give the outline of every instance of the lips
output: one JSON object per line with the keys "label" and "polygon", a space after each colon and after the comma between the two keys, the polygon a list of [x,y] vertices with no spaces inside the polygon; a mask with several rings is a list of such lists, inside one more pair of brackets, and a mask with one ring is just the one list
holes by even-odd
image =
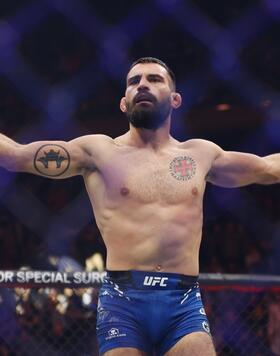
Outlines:
{"label": "lips", "polygon": [[140,93],[136,95],[134,101],[135,103],[146,102],[150,102],[154,103],[154,98],[151,94],[145,93]]}

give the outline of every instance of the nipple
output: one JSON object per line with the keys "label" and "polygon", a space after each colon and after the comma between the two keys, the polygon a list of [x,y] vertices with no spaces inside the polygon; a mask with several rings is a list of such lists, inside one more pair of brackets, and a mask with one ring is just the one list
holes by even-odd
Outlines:
{"label": "nipple", "polygon": [[198,193],[198,189],[195,187],[193,187],[191,193],[192,191],[192,195],[196,196]]}
{"label": "nipple", "polygon": [[124,187],[122,188],[121,188],[120,192],[122,196],[125,196],[129,194],[129,189],[128,189]]}

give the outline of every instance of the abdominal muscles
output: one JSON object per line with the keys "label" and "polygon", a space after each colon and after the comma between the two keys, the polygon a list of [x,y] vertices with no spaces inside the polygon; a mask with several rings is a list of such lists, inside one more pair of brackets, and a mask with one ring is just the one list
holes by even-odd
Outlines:
{"label": "abdominal muscles", "polygon": [[163,207],[158,204],[149,204],[127,209],[123,208],[113,209],[107,216],[100,227],[107,250],[107,268],[115,270],[139,269],[142,270],[157,270],[188,274],[197,274],[198,256],[200,241],[201,240],[202,210],[200,206],[194,206],[188,211],[187,206],[167,206]]}

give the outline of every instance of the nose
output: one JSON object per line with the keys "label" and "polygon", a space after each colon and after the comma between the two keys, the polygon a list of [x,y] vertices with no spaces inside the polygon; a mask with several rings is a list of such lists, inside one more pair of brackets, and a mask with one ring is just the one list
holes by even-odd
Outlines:
{"label": "nose", "polygon": [[137,90],[139,91],[148,90],[149,90],[149,84],[146,78],[142,77],[140,81],[139,82]]}

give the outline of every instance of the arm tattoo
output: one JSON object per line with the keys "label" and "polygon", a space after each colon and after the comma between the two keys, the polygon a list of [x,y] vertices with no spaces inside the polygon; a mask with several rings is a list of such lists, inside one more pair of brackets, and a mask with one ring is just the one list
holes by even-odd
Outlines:
{"label": "arm tattoo", "polygon": [[176,157],[171,161],[169,166],[169,170],[172,176],[178,180],[189,180],[194,177],[194,176],[196,172],[196,163],[193,158],[192,158],[188,156],[179,156],[177,157]]}
{"label": "arm tattoo", "polygon": [[34,157],[34,168],[41,174],[45,176],[52,177],[56,177],[60,176],[65,173],[68,169],[70,165],[70,156],[67,150],[63,147],[59,145],[53,144],[47,144],[40,147],[37,151]]}

